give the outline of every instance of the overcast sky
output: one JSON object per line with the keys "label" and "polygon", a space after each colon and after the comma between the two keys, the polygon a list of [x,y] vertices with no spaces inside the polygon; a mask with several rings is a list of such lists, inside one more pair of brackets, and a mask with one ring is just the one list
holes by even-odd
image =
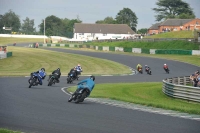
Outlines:
{"label": "overcast sky", "polygon": [[[136,15],[138,18],[138,22],[137,29],[145,28],[149,28],[152,24],[157,23],[155,22],[155,18],[154,16],[156,15],[152,8],[157,7],[155,3],[159,0],[0,0],[0,14],[4,14],[10,10],[8,9],[10,9],[18,15],[20,16],[21,24],[26,17],[30,19],[34,19],[35,25],[35,26],[38,30],[38,25],[43,21],[41,20],[47,17],[47,16],[54,15],[60,18],[76,19],[78,15],[80,20],[82,20],[82,23],[94,23],[98,20],[102,20],[107,17],[111,17],[115,18],[118,12],[124,8],[128,8],[132,10]],[[200,18],[200,0],[182,0],[190,4],[191,8],[193,8],[193,10],[196,16],[196,18]]]}

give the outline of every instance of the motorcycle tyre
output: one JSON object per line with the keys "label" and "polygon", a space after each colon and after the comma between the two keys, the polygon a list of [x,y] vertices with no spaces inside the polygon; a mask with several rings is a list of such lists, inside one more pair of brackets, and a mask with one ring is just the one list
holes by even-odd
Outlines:
{"label": "motorcycle tyre", "polygon": [[48,86],[51,86],[53,83],[53,78],[51,77],[48,83]]}
{"label": "motorcycle tyre", "polygon": [[31,82],[29,86],[30,89],[32,87],[30,86],[34,86],[33,85],[36,81],[36,79],[34,77],[31,81]]}
{"label": "motorcycle tyre", "polygon": [[83,102],[87,94],[87,92],[85,90],[82,94],[78,94],[76,99],[75,102],[76,103]]}

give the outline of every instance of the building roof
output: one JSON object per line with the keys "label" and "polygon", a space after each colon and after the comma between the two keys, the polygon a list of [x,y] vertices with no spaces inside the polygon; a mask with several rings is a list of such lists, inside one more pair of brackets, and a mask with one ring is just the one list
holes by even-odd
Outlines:
{"label": "building roof", "polygon": [[109,34],[107,33],[114,34],[135,34],[135,32],[126,24],[89,24],[79,23],[75,23],[74,26],[74,33],[98,33]]}
{"label": "building roof", "polygon": [[158,30],[161,23],[155,23],[157,24],[153,24],[149,29],[150,30]]}
{"label": "building roof", "polygon": [[181,26],[193,20],[194,19],[168,19],[166,20],[159,25],[161,26]]}

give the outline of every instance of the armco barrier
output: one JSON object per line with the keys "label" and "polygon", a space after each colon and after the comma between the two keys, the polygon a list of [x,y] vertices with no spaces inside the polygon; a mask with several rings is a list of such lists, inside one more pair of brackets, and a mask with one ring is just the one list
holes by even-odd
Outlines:
{"label": "armco barrier", "polygon": [[162,50],[158,49],[154,52],[157,54],[173,54],[186,55],[192,55],[192,50]]}
{"label": "armco barrier", "polygon": [[169,96],[172,97],[186,100],[191,101],[200,102],[200,87],[196,87],[186,86],[186,85],[191,83],[190,78],[189,80],[189,76],[184,76],[186,77],[181,77],[169,78],[165,80],[163,80],[163,85],[162,89],[163,93],[164,93]]}

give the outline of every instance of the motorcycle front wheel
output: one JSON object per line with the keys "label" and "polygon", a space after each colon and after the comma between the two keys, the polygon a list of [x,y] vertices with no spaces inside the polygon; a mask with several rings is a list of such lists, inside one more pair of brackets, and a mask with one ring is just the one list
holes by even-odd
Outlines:
{"label": "motorcycle front wheel", "polygon": [[36,81],[38,79],[33,78],[30,83],[29,86],[30,89],[32,87],[30,86],[34,86],[33,85]]}

